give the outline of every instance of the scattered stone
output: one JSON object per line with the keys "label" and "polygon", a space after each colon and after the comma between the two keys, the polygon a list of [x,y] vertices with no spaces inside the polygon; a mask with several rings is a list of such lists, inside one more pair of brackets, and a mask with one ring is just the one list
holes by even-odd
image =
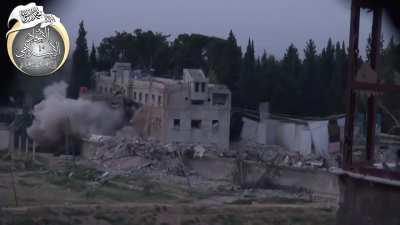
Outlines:
{"label": "scattered stone", "polygon": [[235,158],[239,153],[239,155],[242,159],[256,161],[278,166],[301,167],[321,168],[323,167],[336,166],[337,164],[336,158],[338,154],[332,154],[329,159],[326,159],[321,156],[315,154],[303,155],[299,152],[295,151],[291,151],[277,145],[265,145],[242,141],[231,145],[231,150],[224,152],[219,155],[223,157]]}
{"label": "scattered stone", "polygon": [[203,158],[204,155],[206,150],[203,146],[199,145],[198,145],[194,147],[194,158]]}
{"label": "scattered stone", "polygon": [[150,139],[130,138],[117,136],[103,139],[97,138],[97,145],[94,151],[90,157],[98,165],[107,172],[115,174],[128,174],[137,171],[145,172],[150,170],[169,173],[174,175],[183,176],[182,165],[180,162],[179,154],[188,157],[203,157],[206,150],[203,146],[195,146],[180,144],[172,144],[162,145],[160,142]]}

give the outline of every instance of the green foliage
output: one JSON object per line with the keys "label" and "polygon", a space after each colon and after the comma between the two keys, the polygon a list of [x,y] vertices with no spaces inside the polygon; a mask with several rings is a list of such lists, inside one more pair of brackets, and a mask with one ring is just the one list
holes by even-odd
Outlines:
{"label": "green foliage", "polygon": [[90,54],[90,62],[91,68],[92,70],[96,70],[97,66],[97,56],[96,49],[94,45],[95,44],[92,44],[92,48]]}
{"label": "green foliage", "polygon": [[72,74],[71,74],[68,88],[67,93],[67,97],[75,99],[79,97],[79,91],[80,87],[91,87],[91,74],[92,76],[91,69],[89,59],[89,52],[87,44],[86,35],[87,33],[84,27],[83,20],[79,25],[79,30],[78,37],[76,41],[76,46],[72,56]]}
{"label": "green foliage", "polygon": [[[112,36],[103,39],[97,49],[97,69],[102,70],[108,70],[117,59],[133,63],[133,67],[144,69],[153,68],[158,75],[168,74],[175,78],[180,76],[183,68],[201,68],[209,76],[210,82],[227,85],[232,93],[232,106],[253,109],[257,109],[260,102],[269,101],[272,113],[283,113],[298,116],[323,116],[334,114],[344,113],[344,101],[347,54],[345,44],[338,42],[334,43],[330,38],[323,49],[318,53],[315,43],[312,39],[308,40],[303,50],[304,58],[300,59],[299,50],[292,44],[287,48],[283,58],[278,59],[264,51],[260,58],[256,56],[254,40],[249,39],[244,55],[237,43],[234,33],[230,31],[226,39],[196,34],[181,34],[169,43],[167,35],[150,31],[135,30],[133,33],[117,32]],[[382,62],[379,68],[385,80],[394,82],[394,72],[400,70],[399,47],[392,40],[386,49],[382,50]],[[231,128],[240,132],[241,124],[233,119],[234,124]],[[370,47],[367,47],[367,56],[370,56]],[[363,59],[359,57],[359,63],[363,63]],[[231,139],[237,139],[235,133]]]}
{"label": "green foliage", "polygon": [[124,32],[116,32],[115,35],[103,39],[100,44],[97,50],[98,52],[97,65],[99,70],[109,70],[118,59],[124,61],[132,63],[133,67],[144,68],[152,68],[161,73],[169,72],[168,71],[171,59],[169,53],[170,50],[168,40],[167,42],[168,35],[164,35],[160,33],[154,33],[150,31],[143,32],[142,30],[138,29],[132,33]]}

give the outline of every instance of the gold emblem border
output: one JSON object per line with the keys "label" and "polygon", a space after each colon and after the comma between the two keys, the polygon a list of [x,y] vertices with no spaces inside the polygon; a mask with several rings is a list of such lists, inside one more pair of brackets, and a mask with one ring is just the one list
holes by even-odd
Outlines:
{"label": "gold emblem border", "polygon": [[[58,24],[48,25],[50,26],[56,30],[60,35],[63,41],[64,45],[64,55],[62,60],[59,66],[54,70],[46,74],[36,75],[29,74],[20,69],[16,63],[13,56],[12,52],[12,48],[14,40],[19,31],[12,32],[8,35],[7,40],[7,51],[10,58],[15,67],[25,74],[36,77],[50,75],[58,70],[63,66],[65,62],[68,57],[70,49],[70,42],[68,34],[65,28],[61,23],[56,23]],[[20,22],[16,22],[16,24],[11,28],[14,29],[18,29],[22,26]]]}

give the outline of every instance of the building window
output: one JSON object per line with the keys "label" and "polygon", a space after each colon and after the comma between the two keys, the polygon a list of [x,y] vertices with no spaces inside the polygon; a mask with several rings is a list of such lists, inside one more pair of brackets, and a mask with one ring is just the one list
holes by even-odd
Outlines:
{"label": "building window", "polygon": [[199,83],[197,82],[195,82],[195,92],[199,92]]}
{"label": "building window", "polygon": [[132,97],[132,87],[128,87],[128,97]]}
{"label": "building window", "polygon": [[158,105],[161,106],[161,96],[158,96]]}
{"label": "building window", "polygon": [[137,99],[137,95],[136,90],[133,94],[134,101],[135,100]]}
{"label": "building window", "polygon": [[99,90],[99,92],[102,93],[103,89],[100,85]]}
{"label": "building window", "polygon": [[157,128],[159,128],[157,129],[161,128],[161,118],[158,118],[157,116],[156,121],[156,125],[155,123],[156,127]]}
{"label": "building window", "polygon": [[148,94],[146,92],[145,97],[145,103],[149,102],[148,101]]}
{"label": "building window", "polygon": [[204,101],[202,100],[192,100],[191,103],[193,105],[203,105],[204,103]]}
{"label": "building window", "polygon": [[205,83],[203,83],[205,82],[201,83],[201,91],[204,92],[205,92]]}
{"label": "building window", "polygon": [[219,128],[219,121],[217,120],[212,120],[212,129],[213,131],[217,131]]}
{"label": "building window", "polygon": [[139,102],[142,102],[142,93],[140,91],[139,96]]}
{"label": "building window", "polygon": [[104,93],[107,93],[108,91],[107,87],[104,88]]}
{"label": "building window", "polygon": [[180,127],[180,119],[174,119],[173,122],[173,128],[175,129],[179,129]]}
{"label": "building window", "polygon": [[228,95],[226,94],[218,93],[214,93],[212,96],[212,104],[215,105],[226,105],[226,103],[228,99]]}
{"label": "building window", "polygon": [[152,94],[152,102],[154,105],[155,101],[155,96],[156,95]]}
{"label": "building window", "polygon": [[200,120],[191,120],[191,128],[194,129],[201,129],[201,127],[202,121]]}

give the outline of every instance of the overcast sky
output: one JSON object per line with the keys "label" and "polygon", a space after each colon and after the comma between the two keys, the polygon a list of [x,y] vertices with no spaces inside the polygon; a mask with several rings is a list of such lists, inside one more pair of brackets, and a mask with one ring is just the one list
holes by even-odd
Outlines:
{"label": "overcast sky", "polygon": [[[319,52],[325,45],[330,36],[335,42],[344,40],[347,47],[350,18],[350,1],[338,0],[253,0],[246,1],[239,0],[93,0],[67,0],[44,11],[58,15],[70,34],[71,41],[75,42],[78,30],[78,23],[84,19],[89,47],[94,42],[97,46],[103,38],[111,35],[116,31],[124,31],[131,32],[137,28],[170,34],[173,39],[180,33],[197,33],[225,38],[231,28],[235,34],[239,44],[244,51],[249,37],[254,40],[257,54],[262,54],[264,49],[269,53],[281,58],[290,43],[294,43],[299,49],[301,54],[306,41],[311,38],[315,40]],[[360,51],[364,56],[366,41],[372,24],[372,13],[362,12],[360,30]],[[389,39],[392,34],[389,26],[384,21],[383,30],[385,39]]]}

